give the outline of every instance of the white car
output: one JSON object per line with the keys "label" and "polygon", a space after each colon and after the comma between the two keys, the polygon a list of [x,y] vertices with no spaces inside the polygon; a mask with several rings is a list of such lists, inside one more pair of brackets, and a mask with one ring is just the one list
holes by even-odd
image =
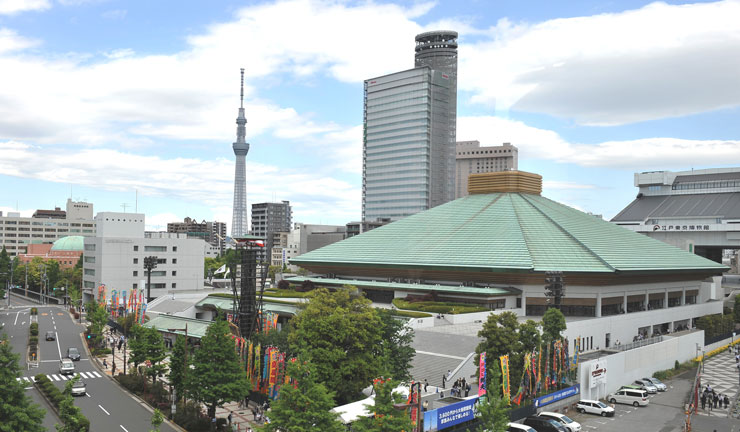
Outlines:
{"label": "white car", "polygon": [[86,395],[86,385],[84,381],[80,380],[78,380],[78,381],[74,383],[71,389],[71,395],[73,396],[82,395]]}
{"label": "white car", "polygon": [[571,432],[581,432],[581,425],[577,422],[562,414],[553,412],[541,412],[537,416],[553,420],[569,430]]}
{"label": "white car", "polygon": [[643,381],[647,381],[653,384],[657,389],[659,391],[663,392],[667,390],[667,386],[658,379],[653,377],[649,378],[643,378]]}
{"label": "white car", "polygon": [[523,424],[517,423],[508,423],[508,425],[507,432],[537,432],[536,430],[529,426]]}
{"label": "white car", "polygon": [[615,412],[614,408],[611,407],[600,401],[594,400],[580,400],[576,405],[576,409],[581,413],[587,413],[599,415],[603,417],[613,417]]}
{"label": "white car", "polygon": [[74,374],[75,368],[73,361],[69,359],[65,358],[60,361],[59,368],[59,373],[62,374]]}
{"label": "white car", "polygon": [[647,380],[642,379],[640,380],[635,380],[633,384],[638,386],[645,390],[650,394],[655,394],[658,392],[658,388],[654,385],[653,386],[652,382]]}

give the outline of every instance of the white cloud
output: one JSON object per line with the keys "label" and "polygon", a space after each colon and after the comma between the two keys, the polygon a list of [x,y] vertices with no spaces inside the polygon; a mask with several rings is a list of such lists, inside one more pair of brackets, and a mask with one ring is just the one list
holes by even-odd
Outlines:
{"label": "white cloud", "polygon": [[0,55],[14,51],[21,50],[37,45],[38,42],[17,35],[15,31],[5,28],[0,28]]}
{"label": "white cloud", "polygon": [[522,122],[490,116],[458,117],[458,140],[479,140],[483,146],[500,145],[504,142],[509,142],[519,148],[519,160],[536,159],[549,160],[562,163],[572,163],[586,167],[604,167],[634,171],[645,169],[685,169],[689,167],[708,166],[723,166],[740,160],[740,140],[695,140],[660,137],[620,141],[612,141],[594,144],[571,143],[565,140],[554,131],[536,128]]}
{"label": "white cloud", "polygon": [[0,15],[10,15],[22,12],[31,11],[40,11],[45,10],[51,7],[51,4],[49,0],[0,0]]}
{"label": "white cloud", "polygon": [[547,180],[543,179],[543,189],[595,189],[597,186],[590,184],[585,184],[567,181],[557,181]]}
{"label": "white cloud", "polygon": [[183,218],[173,213],[166,212],[168,213],[164,213],[150,214],[145,216],[145,229],[148,231],[167,231],[167,224],[169,223],[181,221]]}
{"label": "white cloud", "polygon": [[623,124],[667,117],[675,117],[740,105],[740,88],[737,84],[740,66],[740,1],[727,0],[718,2],[677,5],[654,3],[637,10],[584,17],[552,20],[534,24],[500,21],[489,31],[487,40],[460,46],[460,88],[472,92],[472,101],[494,105],[499,112],[511,109],[542,113],[574,119],[581,124],[606,125]]}
{"label": "white cloud", "polygon": [[20,213],[21,218],[22,217],[31,217],[35,211],[35,209],[16,209],[12,207],[4,206],[0,206],[0,212],[4,216],[8,216],[9,213]]}

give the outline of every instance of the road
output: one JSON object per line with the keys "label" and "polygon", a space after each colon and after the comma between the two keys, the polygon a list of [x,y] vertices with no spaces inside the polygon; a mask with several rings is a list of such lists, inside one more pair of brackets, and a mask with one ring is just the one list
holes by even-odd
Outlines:
{"label": "road", "polygon": [[[61,390],[68,379],[58,374],[60,358],[66,357],[67,347],[77,347],[82,355],[81,361],[75,361],[76,372],[80,374],[87,385],[87,397],[75,397],[75,403],[89,420],[93,431],[110,431],[137,432],[150,430],[152,413],[140,403],[132,398],[90,361],[84,348],[81,334],[85,327],[73,321],[66,310],[57,306],[38,306],[39,340],[39,368],[28,370],[25,362],[27,341],[31,318],[30,311],[32,302],[22,301],[13,296],[11,300],[11,309],[0,310],[0,321],[4,326],[4,332],[8,333],[14,352],[21,353],[21,365],[24,379],[31,388],[31,377],[41,373],[46,374]],[[44,337],[47,331],[55,331],[56,341],[46,341]],[[161,426],[161,431],[174,432],[173,428],[164,422]],[[43,408],[50,409],[46,404],[41,404]],[[49,412],[47,419],[54,416]],[[28,392],[36,392],[30,388]]]}

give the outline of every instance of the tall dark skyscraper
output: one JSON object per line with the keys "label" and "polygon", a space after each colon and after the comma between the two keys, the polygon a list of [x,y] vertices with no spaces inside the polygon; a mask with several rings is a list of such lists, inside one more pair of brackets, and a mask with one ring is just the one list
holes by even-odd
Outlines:
{"label": "tall dark skyscraper", "polygon": [[415,68],[366,80],[364,84],[363,187],[362,221],[396,220],[450,201],[454,199],[456,119],[457,33],[452,31],[437,31],[420,34],[416,38]]}
{"label": "tall dark skyscraper", "polygon": [[246,195],[246,174],[245,161],[250,145],[245,140],[247,122],[243,105],[243,92],[244,70],[242,67],[241,72],[240,106],[236,120],[237,128],[237,140],[232,145],[236,158],[232,222],[231,233],[231,237],[238,237],[248,234],[247,206]]}

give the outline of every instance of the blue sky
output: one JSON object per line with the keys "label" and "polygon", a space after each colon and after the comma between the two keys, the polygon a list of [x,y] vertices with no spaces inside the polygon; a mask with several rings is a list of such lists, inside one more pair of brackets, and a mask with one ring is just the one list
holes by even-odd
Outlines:
{"label": "blue sky", "polygon": [[543,175],[545,196],[610,219],[635,197],[634,172],[736,166],[740,161],[740,1],[700,2],[588,1],[421,1],[393,2],[294,0],[274,2],[205,1],[0,0],[0,210],[29,214],[38,208],[62,207],[68,197],[93,202],[96,211],[138,210],[146,214],[149,229],[164,229],[167,222],[189,217],[230,222],[234,166],[232,149],[239,98],[239,67],[246,67],[247,140],[252,144],[247,160],[248,203],[291,200],[295,222],[342,224],[361,217],[362,80],[413,67],[414,34],[439,28],[459,31],[458,140],[478,139],[484,146],[510,142],[520,149],[519,168]]}

